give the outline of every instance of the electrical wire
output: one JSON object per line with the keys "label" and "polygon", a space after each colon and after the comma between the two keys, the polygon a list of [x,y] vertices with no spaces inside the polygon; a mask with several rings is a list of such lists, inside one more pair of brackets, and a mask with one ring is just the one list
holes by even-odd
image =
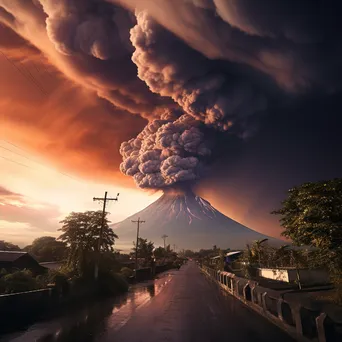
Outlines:
{"label": "electrical wire", "polygon": [[[3,146],[0,146],[0,148],[1,148],[8,151],[12,153],[20,156],[43,167],[47,169],[49,169],[62,175],[69,178],[77,181],[80,182],[79,180],[67,174],[49,167],[26,156],[22,154],[12,150]],[[6,160],[20,165],[29,168],[34,169],[34,168],[24,164],[17,162],[12,159],[1,156],[0,157]],[[2,140],[11,145],[25,152],[27,152],[26,151],[14,144],[6,140],[2,139]]]}
{"label": "electrical wire", "polygon": [[39,89],[42,93],[42,94],[46,96],[47,94],[46,92],[32,75],[30,72],[28,72],[30,76],[30,77],[9,58],[7,56],[4,52],[0,50],[0,54],[2,54],[7,61],[24,77],[30,82],[34,84],[38,90]]}

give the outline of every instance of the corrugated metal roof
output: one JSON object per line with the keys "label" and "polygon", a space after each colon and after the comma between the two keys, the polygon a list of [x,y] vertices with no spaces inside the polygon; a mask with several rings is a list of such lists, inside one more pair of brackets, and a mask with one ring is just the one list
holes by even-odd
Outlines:
{"label": "corrugated metal roof", "polygon": [[39,263],[39,265],[49,269],[56,269],[60,268],[63,264],[64,263],[59,261],[56,261],[52,262],[43,262]]}
{"label": "corrugated metal roof", "polygon": [[27,252],[11,251],[0,251],[0,263],[1,261],[6,262],[12,262],[18,259],[22,256],[26,254],[27,254]]}
{"label": "corrugated metal roof", "polygon": [[232,251],[234,252],[229,252],[225,255],[228,256],[229,256],[242,253],[242,251]]}

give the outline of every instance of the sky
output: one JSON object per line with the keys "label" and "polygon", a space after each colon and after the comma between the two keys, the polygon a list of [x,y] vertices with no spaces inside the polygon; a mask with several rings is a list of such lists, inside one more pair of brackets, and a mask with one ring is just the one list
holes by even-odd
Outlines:
{"label": "sky", "polygon": [[58,236],[59,221],[72,211],[97,210],[102,206],[91,199],[102,196],[106,190],[113,197],[120,192],[119,201],[109,205],[111,222],[117,222],[142,209],[158,198],[164,188],[190,182],[196,192],[225,214],[243,224],[264,234],[280,237],[279,220],[269,212],[280,207],[288,189],[305,182],[342,177],[342,161],[339,157],[342,145],[341,92],[342,72],[339,9],[334,1],[262,1],[242,0],[179,0],[176,7],[174,0],[160,0],[157,7],[154,0],[62,0],[57,3],[51,0],[0,0],[0,238],[23,246],[42,235]]}

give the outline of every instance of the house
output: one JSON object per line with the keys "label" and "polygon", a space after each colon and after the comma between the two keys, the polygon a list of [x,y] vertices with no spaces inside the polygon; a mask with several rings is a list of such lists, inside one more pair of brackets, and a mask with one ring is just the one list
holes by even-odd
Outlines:
{"label": "house", "polygon": [[43,262],[39,263],[42,267],[52,270],[59,270],[64,264],[64,262],[58,261],[53,261],[51,262]]}
{"label": "house", "polygon": [[34,275],[43,274],[47,269],[40,265],[37,260],[33,258],[30,254],[26,252],[16,251],[0,251],[0,270],[4,269],[8,272],[12,272],[18,270],[22,270],[27,269],[31,271]]}

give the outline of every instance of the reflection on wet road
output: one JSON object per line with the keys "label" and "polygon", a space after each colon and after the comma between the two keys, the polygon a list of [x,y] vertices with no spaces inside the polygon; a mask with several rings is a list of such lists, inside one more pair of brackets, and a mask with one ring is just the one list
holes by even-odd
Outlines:
{"label": "reflection on wet road", "polygon": [[175,271],[171,271],[162,275],[156,280],[132,286],[127,294],[114,299],[106,299],[90,304],[82,309],[68,314],[64,316],[51,321],[38,323],[33,325],[25,332],[15,334],[11,334],[0,339],[1,342],[11,341],[14,342],[27,342],[31,341],[40,342],[50,342],[54,341],[58,342],[75,341],[98,341],[105,332],[109,329],[114,332],[122,327],[137,310],[146,304],[164,288],[171,280]]}
{"label": "reflection on wet road", "polygon": [[42,342],[58,341],[104,342],[110,341],[131,342],[222,342],[226,341],[249,342],[287,342],[293,340],[262,317],[251,311],[240,302],[231,296],[222,294],[215,285],[205,278],[197,266],[192,262],[178,270],[165,274],[161,278],[149,283],[133,286],[129,293],[117,299],[109,299],[96,302],[74,312],[70,312],[61,318],[33,325],[26,332],[4,337],[0,342],[29,342],[33,341]]}

